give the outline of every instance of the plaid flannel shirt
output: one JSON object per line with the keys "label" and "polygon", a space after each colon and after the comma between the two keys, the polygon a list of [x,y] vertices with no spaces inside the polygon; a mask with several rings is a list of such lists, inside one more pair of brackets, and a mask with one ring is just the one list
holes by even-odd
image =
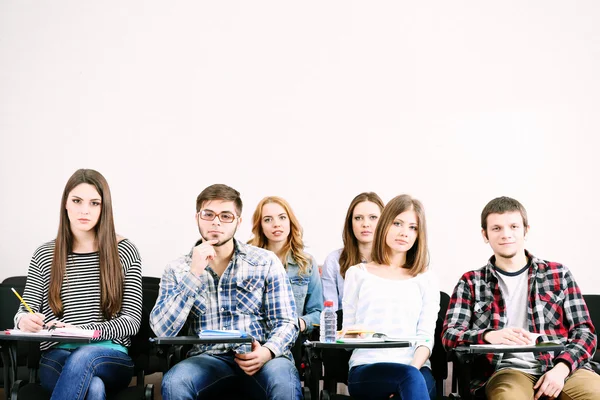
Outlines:
{"label": "plaid flannel shirt", "polygon": [[[527,318],[529,331],[541,334],[537,342],[559,341],[565,345],[565,350],[556,356],[551,352],[539,353],[536,357],[545,373],[560,361],[566,363],[572,371],[582,367],[590,369],[589,361],[596,350],[596,335],[583,297],[569,270],[561,264],[538,259],[526,252],[529,261]],[[483,268],[465,273],[455,287],[446,316],[442,333],[442,344],[448,349],[461,345],[486,343],[483,338],[484,334],[491,330],[498,330],[507,327],[507,315],[506,306],[499,287],[497,274],[493,266],[495,259],[493,256]],[[470,384],[472,393],[484,386],[489,377],[495,372],[502,358],[502,354],[488,354],[476,360]]]}
{"label": "plaid flannel shirt", "polygon": [[[209,265],[199,277],[191,273],[192,252],[168,264],[161,279],[159,296],[150,316],[150,324],[157,336],[176,336],[189,318],[190,322],[190,334],[197,334],[204,329],[237,329],[245,331],[271,351],[275,357],[282,355],[291,359],[290,349],[298,335],[297,315],[291,286],[285,270],[280,261],[272,252],[253,246],[241,243],[234,239],[234,252],[232,259],[220,278],[211,270]],[[217,344],[215,345],[195,345],[189,355],[206,352],[216,354],[233,350],[240,353],[251,352],[251,345]]]}

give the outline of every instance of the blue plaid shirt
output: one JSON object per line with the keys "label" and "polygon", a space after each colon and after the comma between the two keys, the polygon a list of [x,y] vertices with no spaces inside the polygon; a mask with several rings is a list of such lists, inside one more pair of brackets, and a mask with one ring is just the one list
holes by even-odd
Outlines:
{"label": "blue plaid shirt", "polygon": [[[242,243],[234,239],[234,251],[231,261],[220,278],[208,265],[199,277],[191,273],[192,252],[168,264],[161,279],[159,296],[150,316],[151,327],[157,336],[176,336],[189,318],[191,334],[197,334],[204,329],[237,329],[245,331],[271,351],[275,357],[282,355],[292,360],[290,349],[298,335],[297,315],[291,286],[285,270],[280,261],[272,252],[253,246]],[[205,352],[215,354],[232,350],[242,353],[251,351],[251,345],[218,344],[214,345],[196,345],[189,355]]]}

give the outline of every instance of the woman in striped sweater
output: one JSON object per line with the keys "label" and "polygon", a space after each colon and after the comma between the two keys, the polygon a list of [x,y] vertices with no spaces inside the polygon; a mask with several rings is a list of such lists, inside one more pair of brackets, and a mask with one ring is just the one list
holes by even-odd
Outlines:
{"label": "woman in striped sweater", "polygon": [[52,394],[52,399],[104,399],[107,391],[117,390],[128,385],[133,375],[133,362],[127,352],[131,336],[136,334],[140,326],[142,302],[141,261],[136,247],[129,240],[116,236],[114,226],[110,190],[104,177],[95,170],[81,169],[73,174],[67,183],[62,196],[59,227],[56,239],[41,246],[34,252],[30,265],[23,298],[36,313],[29,313],[22,305],[15,316],[15,327],[28,332],[38,332],[45,326],[67,327],[100,330],[100,338],[89,345],[41,343],[40,379],[42,386]]}
{"label": "woman in striped sweater", "polygon": [[349,364],[350,368],[348,382],[350,395],[356,399],[400,397],[404,400],[424,400],[435,395],[434,384],[429,359],[433,345],[435,328],[439,307],[439,292],[436,281],[428,269],[428,257],[425,216],[422,204],[408,195],[401,195],[391,200],[384,208],[376,228],[371,257],[371,262],[350,267],[346,274],[343,301],[343,324],[344,330],[361,328],[383,333],[391,337],[411,338],[412,346],[407,348],[369,349],[354,349]]}

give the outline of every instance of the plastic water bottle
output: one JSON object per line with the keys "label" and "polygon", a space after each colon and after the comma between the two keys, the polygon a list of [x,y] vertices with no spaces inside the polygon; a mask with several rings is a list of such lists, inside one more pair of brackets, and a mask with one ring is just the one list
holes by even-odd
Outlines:
{"label": "plastic water bottle", "polygon": [[337,321],[337,317],[336,312],[333,308],[333,301],[328,300],[324,302],[324,308],[320,316],[320,342],[334,343],[336,341]]}

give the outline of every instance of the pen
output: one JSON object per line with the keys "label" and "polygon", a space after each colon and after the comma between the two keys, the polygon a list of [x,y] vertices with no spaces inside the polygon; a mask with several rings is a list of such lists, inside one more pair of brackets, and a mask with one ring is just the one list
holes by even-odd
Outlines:
{"label": "pen", "polygon": [[13,292],[30,313],[35,314],[33,311],[20,295],[18,293],[14,288],[11,288],[11,289]]}
{"label": "pen", "polygon": [[[14,288],[11,288],[11,289],[21,302],[31,314],[35,314],[34,312],[21,296],[18,293]],[[46,325],[44,324],[42,327],[42,329],[47,329]],[[55,326],[54,327],[55,329]]]}

